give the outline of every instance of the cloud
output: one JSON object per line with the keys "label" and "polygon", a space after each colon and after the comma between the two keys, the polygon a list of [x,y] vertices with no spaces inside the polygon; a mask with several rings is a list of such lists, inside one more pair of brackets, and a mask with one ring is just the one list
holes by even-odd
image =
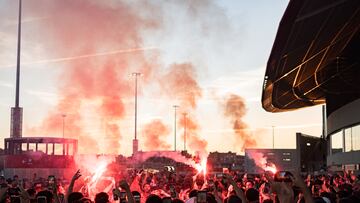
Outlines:
{"label": "cloud", "polygon": [[8,88],[14,88],[14,84],[2,81],[0,81],[0,86]]}
{"label": "cloud", "polygon": [[[49,19],[49,17],[25,17],[25,18],[23,17],[21,21],[21,24],[27,23],[31,23],[36,21],[45,20]],[[18,21],[17,19],[15,20],[5,20],[2,22],[3,26],[16,26],[18,25]]]}
{"label": "cloud", "polygon": [[[297,129],[308,128],[317,127],[323,125],[320,123],[307,123],[309,124],[293,125],[279,125],[273,127],[276,129]],[[206,134],[212,133],[210,134],[228,133],[233,133],[233,129],[231,128],[227,128],[225,129],[217,129],[209,130],[203,129],[202,132]],[[270,130],[273,128],[270,126],[268,127],[252,128],[250,127],[241,129],[242,131],[246,131],[250,132],[252,131],[256,131],[260,129],[266,129]]]}
{"label": "cloud", "polygon": [[[153,50],[157,50],[159,48],[157,47],[153,47],[149,46],[151,47],[139,47],[126,49],[114,50],[103,52],[92,53],[80,55],[65,57],[46,59],[44,59],[36,61],[29,61],[21,62],[21,65],[24,66],[39,64],[50,63],[54,63],[70,61],[79,59],[83,59],[101,56],[105,56],[119,54],[129,53],[136,52]],[[6,65],[0,66],[0,68],[7,68],[14,67],[17,65],[15,64],[8,64],[10,65]]]}
{"label": "cloud", "polygon": [[224,76],[221,76],[212,81],[207,84],[207,87],[214,88],[219,88],[219,89],[223,88],[236,87],[238,88],[250,86],[256,84],[257,84],[263,80],[264,72],[264,68],[262,67],[260,68],[244,70],[246,71],[240,71],[232,74],[228,74]]}
{"label": "cloud", "polygon": [[49,92],[40,91],[32,90],[25,90],[26,93],[30,95],[38,97],[40,100],[46,103],[54,105],[55,104],[56,104],[59,99],[57,94]]}
{"label": "cloud", "polygon": [[[308,128],[322,126],[322,124],[320,123],[311,123],[307,124],[293,125],[284,125],[274,126],[275,129],[295,129]],[[272,127],[268,127],[269,129]]]}

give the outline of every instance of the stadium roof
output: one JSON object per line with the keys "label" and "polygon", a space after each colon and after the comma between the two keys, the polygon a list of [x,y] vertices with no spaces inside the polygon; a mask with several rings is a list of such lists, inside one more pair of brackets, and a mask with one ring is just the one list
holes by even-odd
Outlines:
{"label": "stadium roof", "polygon": [[[275,41],[268,61],[264,80],[262,96],[262,103],[263,107],[266,111],[275,112],[287,111],[319,104],[327,102],[332,98],[336,98],[336,106],[350,102],[356,98],[360,98],[360,69],[359,65],[360,53],[359,45],[360,11],[360,0],[291,0],[286,10],[280,23]],[[339,95],[345,95],[344,100],[339,99]]]}

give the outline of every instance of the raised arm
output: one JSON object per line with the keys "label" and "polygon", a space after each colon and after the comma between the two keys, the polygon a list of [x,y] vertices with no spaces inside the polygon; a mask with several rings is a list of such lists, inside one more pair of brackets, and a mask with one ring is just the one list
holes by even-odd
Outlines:
{"label": "raised arm", "polygon": [[134,197],[133,196],[131,192],[129,184],[124,180],[122,180],[119,182],[119,186],[124,190],[125,190],[125,191],[127,195],[128,203],[135,203]]}
{"label": "raised arm", "polygon": [[70,193],[71,194],[73,192],[73,188],[75,183],[75,181],[81,177],[80,169],[79,168],[73,176],[70,183],[66,194],[66,198],[64,199],[68,200],[67,199]]}
{"label": "raised arm", "polygon": [[231,176],[227,174],[224,174],[224,177],[232,186],[236,194],[241,200],[243,202],[247,202],[245,195],[241,188],[238,187],[238,186]]}
{"label": "raised arm", "polygon": [[293,177],[291,177],[294,184],[294,185],[299,187],[303,193],[304,195],[305,203],[314,203],[314,201],[312,197],[311,193],[309,189],[301,178],[297,173],[293,173]]}
{"label": "raised arm", "polygon": [[18,186],[20,190],[20,202],[23,203],[29,203],[30,201],[30,197],[27,191],[24,189],[22,184],[19,184]]}
{"label": "raised arm", "polygon": [[267,179],[270,184],[270,187],[273,193],[274,192],[276,194],[279,199],[280,203],[293,203],[294,201],[294,193],[292,188],[290,184],[286,182],[278,182],[273,180],[273,177],[268,174],[265,174],[265,175]]}
{"label": "raised arm", "polygon": [[60,200],[59,196],[58,195],[58,191],[57,182],[55,178],[53,185],[52,186],[52,190],[54,197],[54,202],[57,203],[61,203]]}
{"label": "raised arm", "polygon": [[5,200],[8,188],[9,187],[3,187],[5,188],[0,188],[0,200],[2,203],[4,199]]}

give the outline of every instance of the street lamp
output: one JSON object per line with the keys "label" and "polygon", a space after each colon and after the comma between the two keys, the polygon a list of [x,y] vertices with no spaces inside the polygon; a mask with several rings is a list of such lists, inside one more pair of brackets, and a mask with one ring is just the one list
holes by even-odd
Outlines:
{"label": "street lamp", "polygon": [[176,120],[177,108],[180,106],[176,105],[173,105],[174,111],[174,151],[176,151],[176,127],[177,129],[176,124]]}
{"label": "street lamp", "polygon": [[63,127],[62,132],[62,137],[65,138],[65,122],[66,114],[62,114],[62,129]]}
{"label": "street lamp", "polygon": [[273,150],[274,148],[274,130],[275,126],[272,126],[272,140]]}
{"label": "street lamp", "polygon": [[184,119],[184,151],[186,151],[186,135],[187,121],[187,113],[183,113]]}
{"label": "street lamp", "polygon": [[138,76],[141,76],[141,73],[137,72],[133,72],[132,75],[133,76],[135,77],[135,112],[134,110],[135,116],[135,124],[133,145],[133,154],[137,152],[138,151],[138,147],[137,132],[137,82]]}
{"label": "street lamp", "polygon": [[[22,11],[21,13],[22,7],[22,2],[23,1],[19,0],[19,11],[18,22],[17,49],[17,53],[16,74],[16,82],[15,103],[15,107],[11,107],[11,116],[10,137],[13,138],[21,138],[22,136],[22,128],[23,108],[19,107],[20,81],[20,65],[21,39],[21,19]],[[19,148],[17,143],[15,147],[15,148]]]}

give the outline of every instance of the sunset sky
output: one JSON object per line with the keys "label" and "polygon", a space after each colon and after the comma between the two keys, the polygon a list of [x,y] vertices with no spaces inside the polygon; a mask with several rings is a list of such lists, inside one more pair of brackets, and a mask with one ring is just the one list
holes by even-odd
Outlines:
{"label": "sunset sky", "polygon": [[[131,143],[134,132],[134,78],[130,76],[132,72],[142,72],[143,76],[139,77],[138,130],[141,150],[173,149],[174,119],[173,105],[179,105],[178,118],[182,117],[182,112],[187,112],[194,125],[190,130],[189,147],[191,151],[197,150],[196,143],[202,143],[210,151],[235,151],[241,153],[241,147],[244,141],[233,133],[234,118],[226,114],[226,104],[231,95],[238,95],[244,99],[246,107],[245,115],[237,117],[244,123],[241,131],[256,141],[256,146],[262,148],[272,147],[272,126],[275,126],[275,148],[295,148],[295,132],[301,132],[317,136],[321,134],[321,106],[283,113],[267,113],[261,107],[262,84],[266,65],[280,20],[288,3],[284,0],[266,0],[252,1],[248,0],[198,1],[187,0],[124,1],[106,0],[102,1],[88,0],[70,1],[23,0],[20,106],[24,108],[23,123],[23,136],[62,136],[62,114],[66,114],[65,123],[65,137],[80,138],[84,153],[93,152],[131,154]],[[14,106],[16,57],[17,17],[17,0],[0,0],[0,146],[3,147],[3,139],[10,136],[10,108]],[[178,138],[178,150],[183,148],[182,136],[183,128],[179,119]],[[160,141],[162,146],[145,146],[146,141]],[[156,137],[146,139],[147,132]],[[156,129],[151,125],[157,120]]]}

